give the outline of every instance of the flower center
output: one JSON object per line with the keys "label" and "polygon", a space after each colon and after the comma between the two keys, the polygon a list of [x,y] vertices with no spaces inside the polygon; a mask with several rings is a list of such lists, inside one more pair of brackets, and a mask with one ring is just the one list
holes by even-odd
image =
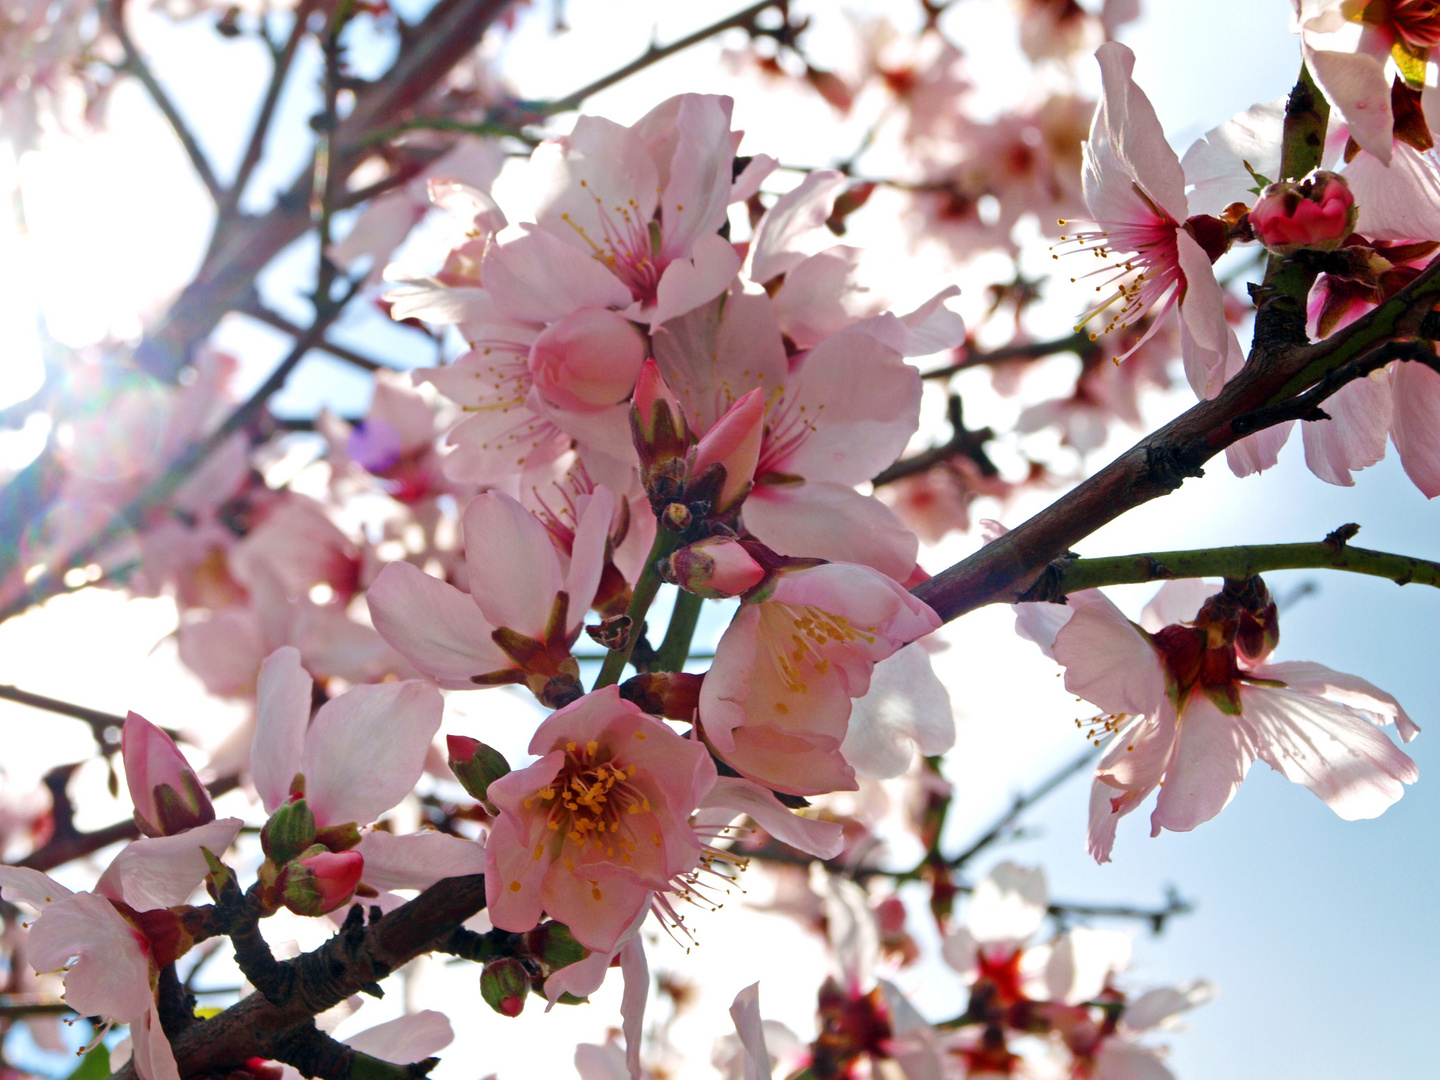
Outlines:
{"label": "flower center", "polygon": [[[631,782],[637,769],[634,765],[622,766],[616,762],[610,752],[593,740],[581,746],[575,742],[566,743],[565,762],[555,779],[523,802],[528,810],[537,802],[547,806],[547,827],[564,841],[575,843],[580,854],[586,853],[592,845],[607,858],[620,857],[623,863],[629,863],[636,848],[636,841],[629,835],[619,836],[624,816],[651,812],[650,800]],[[537,847],[537,858],[543,856],[543,847]]]}
{"label": "flower center", "polygon": [[[658,223],[641,220],[637,203],[633,200],[607,208],[599,196],[591,192],[601,229],[600,237],[592,236],[586,227],[578,223],[567,213],[561,217],[591,248],[593,256],[626,284],[635,300],[646,306],[654,303],[658,284],[667,262],[660,257],[660,233]],[[588,191],[588,183],[581,179],[580,186]]]}

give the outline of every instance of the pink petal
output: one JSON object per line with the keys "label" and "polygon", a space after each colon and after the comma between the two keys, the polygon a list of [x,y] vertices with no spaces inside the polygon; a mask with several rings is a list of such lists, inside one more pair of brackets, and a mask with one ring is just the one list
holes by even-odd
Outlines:
{"label": "pink petal", "polygon": [[262,663],[257,687],[256,728],[251,750],[251,770],[252,780],[266,810],[272,812],[289,799],[291,783],[300,770],[312,699],[313,681],[301,666],[299,650],[286,645],[273,653]]}
{"label": "pink petal", "polygon": [[356,1050],[395,1064],[407,1064],[417,1062],[435,1054],[453,1041],[454,1036],[450,1021],[443,1013],[433,1010],[421,1010],[369,1028],[343,1040],[346,1044]]}
{"label": "pink petal", "polygon": [[647,227],[654,214],[662,184],[654,158],[639,133],[609,120],[593,116],[581,116],[569,136],[540,144],[532,156],[530,181],[536,193],[536,218],[542,228],[588,255],[612,236]]}
{"label": "pink petal", "polygon": [[1175,1080],[1174,1075],[1160,1059],[1159,1051],[1152,1047],[1126,1042],[1114,1036],[1103,1039],[1096,1054],[1095,1076],[1112,1080]]}
{"label": "pink petal", "polygon": [[473,499],[463,514],[466,558],[472,595],[489,623],[496,628],[507,628],[537,639],[542,639],[557,593],[565,587],[557,553],[544,526],[516,500],[500,492],[488,492]]}
{"label": "pink petal", "polygon": [[614,515],[615,497],[609,489],[602,485],[593,491],[580,514],[572,547],[570,565],[566,574],[565,587],[568,597],[568,627],[573,630],[581,623],[592,602],[604,568],[606,546],[609,538],[609,529]]}
{"label": "pink petal", "polygon": [[302,761],[307,801],[319,826],[353,822],[363,825],[378,818],[411,791],[421,775],[429,746],[440,725],[444,702],[437,688],[419,682],[411,681],[354,687],[322,705],[308,731]]}
{"label": "pink petal", "polygon": [[1122,790],[1112,787],[1098,779],[1093,782],[1090,796],[1086,850],[1099,865],[1110,862],[1119,820],[1135,809],[1149,794],[1154,788],[1130,790]]}
{"label": "pink petal", "polygon": [[129,1024],[135,1070],[141,1080],[180,1080],[172,1048],[160,1022],[157,1008],[151,1007]]}
{"label": "pink petal", "polygon": [[1011,606],[1016,615],[1016,634],[1036,644],[1047,657],[1054,659],[1053,647],[1058,633],[1070,620],[1076,609],[1072,604],[1036,603],[1024,603]]}
{"label": "pink petal", "polygon": [[1301,424],[1306,462],[1316,476],[1332,485],[1353,486],[1354,480],[1351,473],[1373,465],[1384,457],[1392,414],[1391,373],[1386,368],[1370,376],[1350,382],[1326,400],[1321,407],[1332,417],[1328,420]]}
{"label": "pink petal", "polygon": [[876,664],[867,693],[853,702],[848,729],[841,747],[842,754],[859,775],[880,779],[898,777],[908,770],[917,751],[924,756],[946,753],[955,743],[954,714],[949,695],[932,668],[928,654],[920,643],[913,643]]}
{"label": "pink petal", "polygon": [[1319,664],[1302,662],[1262,665],[1254,670],[1257,677],[1279,680],[1298,692],[1330,699],[1354,710],[1377,726],[1384,726],[1393,722],[1403,741],[1410,742],[1420,730],[1393,696],[1357,676],[1336,672]]}
{"label": "pink petal", "polygon": [[1361,52],[1343,52],[1308,48],[1304,49],[1306,62],[1317,84],[1335,109],[1339,120],[1344,121],[1358,145],[1387,165],[1391,160],[1393,145],[1393,121],[1390,80],[1386,77],[1384,60]]}
{"label": "pink petal", "polygon": [[960,294],[960,287],[951,285],[942,290],[915,310],[901,317],[901,321],[908,330],[907,340],[900,352],[907,357],[928,355],[959,346],[965,342],[967,333],[963,318],[946,306],[945,301]]}
{"label": "pink petal", "polygon": [[766,154],[753,155],[749,162],[731,185],[730,196],[730,204],[744,202],[759,191],[761,182],[780,166],[777,160]]}
{"label": "pink petal", "polygon": [[1161,828],[1177,831],[1188,831],[1214,817],[1232,799],[1258,753],[1251,730],[1241,718],[1224,714],[1205,696],[1196,693],[1189,701],[1180,724],[1175,750],[1167,769],[1152,817],[1152,835],[1158,835]]}
{"label": "pink petal", "polygon": [[1223,290],[1215,278],[1209,258],[1198,244],[1183,229],[1176,232],[1178,262],[1184,278],[1183,293],[1179,301],[1182,356],[1187,379],[1197,396],[1203,400],[1215,397],[1233,372],[1227,369],[1227,361],[1237,370],[1244,360],[1235,336],[1225,319]]}
{"label": "pink petal", "polygon": [[568,926],[577,940],[587,948],[608,952],[614,949],[631,923],[649,906],[654,890],[631,875],[611,867],[598,865],[587,869],[585,878],[573,873],[560,861],[549,864],[540,885],[539,900],[546,912]]}
{"label": "pink petal", "polygon": [[[730,129],[731,99],[699,94],[682,95],[673,129],[677,141],[669,163],[669,174],[660,203],[662,230],[661,256],[666,259],[686,259],[696,252],[701,242],[717,233],[726,220],[727,207],[731,200],[733,149]],[[731,276],[739,269],[738,255]]]}
{"label": "pink petal", "polygon": [[1296,690],[1245,686],[1241,690],[1246,719],[1255,731],[1260,758],[1292,782],[1304,784],[1346,821],[1377,817],[1404,794],[1403,785],[1418,780],[1416,764],[1369,721],[1346,706]]}
{"label": "pink petal", "polygon": [[364,858],[363,882],[379,890],[425,889],[443,878],[483,873],[485,868],[484,843],[434,831],[426,831],[398,836],[382,829],[365,833],[356,849]]}
{"label": "pink petal", "polygon": [[0,865],[0,897],[10,903],[24,903],[38,910],[42,910],[48,905],[60,899],[74,895],[72,891],[37,870],[24,867]]}
{"label": "pink petal", "polygon": [[[582,307],[621,309],[631,303],[630,290],[599,261],[593,258],[588,247],[581,253],[560,234],[523,225],[500,235],[502,242],[488,247],[482,265],[482,276],[498,310],[508,319],[537,323],[554,322]],[[567,226],[564,230],[583,246],[576,233]]]}
{"label": "pink petal", "polygon": [[806,817],[787,808],[769,790],[743,778],[733,777],[719,777],[701,805],[705,807],[716,807],[747,815],[776,840],[820,859],[833,858],[839,854],[844,844],[843,828],[839,824]]}
{"label": "pink petal", "polygon": [[469,595],[405,562],[399,561],[385,565],[366,594],[371,617],[377,632],[421,672],[446,689],[474,689],[471,677],[512,668],[512,660],[492,642],[493,626],[487,622]]}
{"label": "pink petal", "polygon": [[1440,169],[1431,153],[1422,153],[1407,144],[1396,141],[1388,166],[1370,153],[1360,153],[1342,172],[1352,191],[1358,211],[1355,230],[1374,240],[1406,240],[1440,238]]}
{"label": "pink petal", "polygon": [[633,934],[620,951],[620,964],[624,980],[624,989],[621,1002],[622,1030],[626,1043],[626,1062],[632,1080],[642,1080],[643,1072],[640,1061],[643,1038],[643,1020],[649,989],[649,970],[642,939],[639,934]]}
{"label": "pink petal", "polygon": [[75,957],[79,957],[65,975],[66,1001],[80,1014],[105,1016],[122,1023],[133,1023],[153,1007],[149,978],[149,962],[137,935],[106,898],[94,893],[78,893],[48,905],[31,927],[28,940],[28,960],[38,972],[60,971]]}
{"label": "pink petal", "polygon": [[856,274],[862,253],[858,248],[838,245],[804,259],[787,273],[783,286],[775,297],[776,311],[785,334],[801,349],[807,349],[859,320],[879,313],[886,305],[885,299],[859,283]]}
{"label": "pink petal", "polygon": [[798,484],[758,485],[746,499],[741,513],[747,529],[779,554],[801,557],[813,557],[868,566],[896,580],[904,581],[914,569],[919,541],[890,508],[873,496],[863,495],[844,484],[808,480]]}
{"label": "pink petal", "polygon": [[1278,460],[1278,455],[1294,427],[1294,421],[1287,421],[1247,436],[1226,448],[1226,460],[1232,472],[1238,477],[1243,477],[1264,471],[1274,466]]}
{"label": "pink petal", "polygon": [[[907,364],[899,353],[859,330],[847,330],[829,337],[807,354],[779,406],[770,411],[771,424],[786,423],[797,429],[797,446],[771,463],[768,451],[765,457],[767,466],[810,480],[825,480],[850,485],[866,482],[899,457],[918,424],[921,387],[919,371]],[[863,395],[852,392],[854,387],[865,387]]]}
{"label": "pink petal", "polygon": [[1396,365],[1393,375],[1394,399],[1391,434],[1406,473],[1428,499],[1440,495],[1440,375],[1420,363],[1406,362]]}
{"label": "pink petal", "polygon": [[677,258],[666,267],[656,287],[655,305],[645,320],[655,327],[684,314],[717,297],[730,286],[740,268],[741,259],[731,243],[720,235],[710,234],[695,240],[690,257]]}
{"label": "pink petal", "polygon": [[690,311],[679,319],[668,321],[653,338],[655,360],[665,381],[680,402],[687,417],[700,432],[706,431],[743,395],[758,386],[768,397],[778,391],[788,379],[789,364],[773,304],[767,295],[733,294]]}
{"label": "pink petal", "polygon": [[1075,614],[1056,636],[1053,651],[1056,660],[1066,667],[1065,688],[1109,713],[1152,714],[1158,710],[1166,692],[1165,672],[1158,652],[1103,594],[1088,590],[1068,597]]}
{"label": "pink petal", "polygon": [[1283,98],[1274,102],[1258,104],[1210,130],[1187,150],[1181,161],[1187,182],[1193,185],[1188,201],[1191,213],[1216,215],[1233,202],[1253,203],[1256,182],[1245,167],[1246,162],[1264,177],[1278,180],[1285,102]]}
{"label": "pink petal", "polygon": [[765,1040],[763,1025],[758,1002],[758,981],[740,991],[735,997],[729,1010],[743,1050],[743,1080],[771,1080],[772,1066]]}
{"label": "pink petal", "polygon": [[1152,201],[1178,222],[1183,222],[1189,215],[1185,193],[1185,178],[1177,157],[1166,141],[1162,127],[1148,98],[1133,81],[1134,54],[1126,47],[1115,42],[1106,42],[1096,51],[1101,70],[1103,87],[1103,106],[1096,119],[1097,128],[1103,116],[1115,154],[1133,179]]}
{"label": "pink petal", "polygon": [[782,196],[765,214],[758,226],[752,246],[750,278],[761,284],[792,269],[805,259],[805,254],[796,248],[797,241],[822,226],[831,214],[835,199],[848,181],[843,174],[835,170],[817,170],[808,174],[796,188]]}
{"label": "pink petal", "polygon": [[95,892],[123,902],[138,911],[172,907],[186,903],[209,872],[201,847],[221,857],[244,825],[240,818],[224,818],[173,836],[141,839],[130,843],[116,855],[97,883]]}

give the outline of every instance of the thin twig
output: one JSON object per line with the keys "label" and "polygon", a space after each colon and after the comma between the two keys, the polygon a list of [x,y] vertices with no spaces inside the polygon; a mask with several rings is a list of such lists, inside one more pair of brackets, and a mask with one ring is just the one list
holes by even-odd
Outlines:
{"label": "thin twig", "polygon": [[131,38],[125,24],[124,0],[114,0],[102,8],[107,25],[118,41],[124,53],[121,68],[139,80],[180,141],[196,173],[215,201],[219,203],[224,198],[224,189],[194,135],[164,89],[159,83]]}
{"label": "thin twig", "polygon": [[946,859],[947,865],[954,870],[962,867],[987,848],[1004,837],[1015,821],[1027,810],[1046,797],[1072,777],[1086,769],[1095,759],[1097,751],[1087,750],[1044,781],[1030,792],[1016,796],[1010,808],[996,820],[994,824],[964,850]]}
{"label": "thin twig", "polygon": [[[394,366],[374,359],[324,338],[312,347],[317,351],[324,352],[363,370],[371,372],[400,370]],[[279,330],[296,339],[307,333],[306,328],[298,325],[276,312],[257,303],[243,309],[242,314]]]}
{"label": "thin twig", "polygon": [[527,110],[543,116],[549,116],[575,109],[589,97],[666,58],[727,30],[736,28],[747,29],[754,27],[757,16],[769,8],[777,8],[784,12],[786,8],[785,0],[762,0],[738,12],[665,46],[653,44],[641,55],[625,65],[566,96],[552,101],[535,104]]}
{"label": "thin twig", "polygon": [[952,364],[921,373],[922,379],[936,379],[947,378],[961,371],[984,365],[995,365],[1015,360],[1030,360],[1071,351],[1082,351],[1091,345],[1090,335],[1082,330],[1058,339],[1023,343],[1004,346],[991,350],[979,350],[967,345],[960,348],[961,358]]}
{"label": "thin twig", "polygon": [[[294,23],[283,47],[276,56],[273,71],[234,180],[220,200],[218,214],[223,220],[234,213],[253,173],[262,158],[272,119],[292,63],[306,30],[309,15],[316,7],[316,0],[301,0],[294,10]],[[217,227],[216,236],[221,235]]]}

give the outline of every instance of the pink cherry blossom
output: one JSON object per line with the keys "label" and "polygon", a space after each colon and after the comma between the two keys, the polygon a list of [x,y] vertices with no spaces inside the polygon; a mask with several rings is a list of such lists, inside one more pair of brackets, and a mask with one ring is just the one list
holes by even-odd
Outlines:
{"label": "pink cherry blossom", "polygon": [[1180,161],[1167,143],[1152,104],[1131,78],[1135,55],[1125,46],[1109,41],[1097,51],[1105,92],[1085,147],[1084,194],[1096,228],[1075,233],[1070,240],[1105,257],[1116,256],[1118,261],[1092,273],[1107,275],[1094,290],[1101,295],[1082,322],[1120,304],[1102,332],[1134,325],[1148,312],[1154,318],[1146,337],[1157,329],[1163,314],[1178,306],[1181,324],[1181,345],[1187,378],[1199,398],[1215,397],[1226,378],[1226,359],[1240,350],[1237,339],[1225,320],[1222,291],[1209,265],[1224,249],[1223,224],[1214,219],[1191,219]]}
{"label": "pink cherry blossom", "polygon": [[650,906],[651,897],[700,865],[702,846],[687,819],[715,783],[715,768],[702,744],[683,738],[621,697],[613,685],[589,694],[552,715],[539,726],[528,748],[541,759],[490,784],[489,797],[501,810],[487,844],[486,880],[489,915],[496,926],[517,932],[529,929],[539,921],[542,911],[567,924],[578,941],[590,949],[611,951],[627,927]]}
{"label": "pink cherry blossom", "polygon": [[289,802],[297,780],[303,777],[303,795],[319,827],[374,821],[411,791],[420,777],[431,739],[439,729],[443,702],[435,688],[416,681],[356,686],[321,706],[311,721],[312,679],[302,668],[298,651],[288,646],[276,651],[262,665],[258,687],[257,722],[251,756],[251,776],[267,812]]}
{"label": "pink cherry blossom", "polygon": [[730,131],[731,99],[687,93],[663,102],[630,128],[596,117],[582,116],[568,136],[540,144],[531,159],[532,178],[539,192],[536,218],[540,226],[574,250],[576,260],[595,260],[627,289],[633,301],[625,314],[654,325],[680,315],[724,292],[740,266],[740,258],[719,233],[731,198],[732,163],[741,133]]}
{"label": "pink cherry blossom", "polygon": [[[707,433],[742,396],[758,388],[767,402],[755,482],[741,513],[748,531],[781,554],[860,562],[903,581],[914,567],[918,542],[885,505],[854,490],[898,458],[919,422],[920,373],[905,362],[900,347],[911,331],[892,316],[846,328],[795,359],[787,357],[772,301],[764,295],[734,294],[668,324],[655,341],[655,359],[693,429]],[[849,387],[866,386],[864,395],[851,393]]]}
{"label": "pink cherry blossom", "polygon": [[706,741],[742,775],[780,791],[801,795],[855,788],[854,769],[840,751],[849,727],[852,699],[866,694],[875,664],[940,625],[935,613],[886,576],[859,565],[828,564],[780,573],[768,594],[744,603],[720,641],[700,694],[699,721]]}
{"label": "pink cherry blossom", "polygon": [[544,524],[512,497],[494,491],[476,497],[464,513],[466,556],[471,592],[467,594],[403,561],[386,565],[366,595],[376,629],[424,674],[445,688],[460,689],[528,680],[539,694],[553,678],[578,674],[569,652],[601,580],[614,497],[602,486],[586,499],[567,558],[558,550]]}
{"label": "pink cherry blossom", "polygon": [[1151,830],[1187,831],[1215,816],[1230,800],[1257,758],[1292,781],[1306,785],[1345,820],[1376,817],[1403,795],[1403,785],[1417,780],[1417,767],[1376,728],[1392,722],[1406,742],[1419,731],[1394,698],[1364,681],[1308,662],[1265,663],[1270,644],[1254,651],[1247,642],[1245,626],[1267,625],[1267,643],[1273,640],[1273,606],[1256,614],[1230,594],[1207,600],[1192,623],[1171,623],[1148,633],[1133,625],[1097,590],[1069,596],[1070,618],[1041,621],[1020,605],[1020,631],[1045,646],[1065,669],[1065,688],[1103,709],[1097,729],[1115,734],[1098,763],[1090,810],[1090,851],[1100,862],[1108,862],[1118,820],[1160,787]]}
{"label": "pink cherry blossom", "polygon": [[1344,178],[1336,174],[1320,171],[1297,184],[1271,184],[1263,191],[1250,212],[1249,219],[1257,237],[1268,250],[1284,255],[1302,249],[1333,250],[1353,231],[1356,219],[1355,198]]}

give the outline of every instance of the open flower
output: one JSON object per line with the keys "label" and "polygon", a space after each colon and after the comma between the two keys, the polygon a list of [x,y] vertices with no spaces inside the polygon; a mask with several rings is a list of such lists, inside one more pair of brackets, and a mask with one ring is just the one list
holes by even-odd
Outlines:
{"label": "open flower", "polygon": [[703,745],[682,737],[626,700],[613,685],[589,694],[550,716],[536,731],[529,747],[540,759],[489,784],[488,797],[501,810],[487,844],[486,878],[488,909],[495,926],[514,931],[528,930],[539,922],[543,910],[568,925],[578,941],[594,950],[612,951],[626,928],[650,906],[651,898],[700,865],[702,846],[688,820],[715,782],[716,771]]}
{"label": "open flower", "polygon": [[1130,347],[1132,352],[1158,329],[1161,316],[1178,306],[1185,371],[1193,389],[1201,399],[1215,397],[1226,379],[1226,359],[1239,352],[1238,341],[1225,320],[1222,292],[1210,265],[1226,248],[1225,223],[1213,218],[1191,218],[1185,191],[1185,177],[1177,156],[1167,143],[1151,102],[1133,81],[1134,54],[1123,45],[1109,41],[1097,50],[1105,92],[1084,151],[1083,194],[1096,228],[1078,231],[1067,239],[1112,262],[1091,273],[1108,275],[1094,288],[1102,296],[1087,313],[1082,323],[1114,308],[1107,324],[1097,334],[1133,326],[1148,312],[1153,318],[1149,331]]}
{"label": "open flower", "polygon": [[382,570],[366,595],[377,631],[424,674],[449,690],[523,682],[541,697],[578,693],[578,667],[569,653],[602,578],[614,499],[605,487],[597,487],[581,510],[568,556],[561,552],[540,520],[510,496],[490,491],[472,500],[464,515],[466,556],[471,592],[467,594],[405,562],[392,562]]}
{"label": "open flower", "polygon": [[778,573],[773,588],[743,604],[717,646],[716,657],[700,691],[699,724],[705,738],[718,754],[742,775],[779,791],[803,795],[855,788],[854,769],[840,751],[847,735],[853,699],[867,693],[874,665],[941,624],[937,615],[890,578],[867,567],[836,563]]}
{"label": "open flower", "polygon": [[1258,578],[1228,584],[1204,603],[1190,622],[1178,622],[1181,600],[1196,598],[1192,585],[1168,583],[1148,610],[1145,630],[1130,623],[1104,595],[1092,590],[1070,595],[1068,619],[1020,605],[1019,627],[1066,668],[1065,688],[1103,709],[1097,729],[1115,734],[1098,763],[1090,808],[1089,850],[1099,862],[1109,861],[1117,823],[1158,787],[1160,791],[1152,817],[1152,833],[1191,830],[1225,808],[1256,759],[1313,791],[1346,821],[1379,816],[1419,777],[1414,762],[1376,728],[1393,722],[1406,742],[1419,731],[1394,698],[1364,681],[1309,662],[1265,663],[1279,636],[1274,605]]}
{"label": "open flower", "polygon": [[264,661],[259,678],[256,732],[251,754],[252,778],[266,810],[273,813],[297,794],[303,795],[318,828],[372,822],[408,794],[420,777],[430,742],[439,728],[444,703],[434,687],[415,681],[356,686],[322,705],[311,722],[313,681],[301,666],[298,650],[285,646]]}

